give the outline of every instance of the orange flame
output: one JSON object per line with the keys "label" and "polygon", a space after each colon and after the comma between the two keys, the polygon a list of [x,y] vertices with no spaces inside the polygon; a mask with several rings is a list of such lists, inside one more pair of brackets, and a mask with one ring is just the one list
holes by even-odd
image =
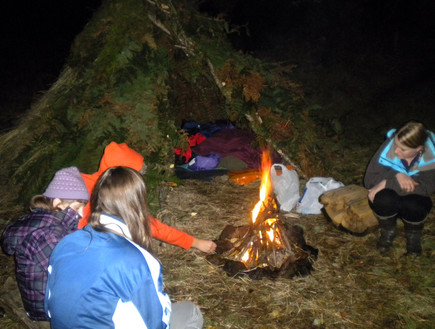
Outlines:
{"label": "orange flame", "polygon": [[[253,268],[256,266],[262,266],[268,262],[265,258],[265,254],[262,252],[270,252],[270,250],[277,250],[283,248],[283,243],[281,239],[281,233],[278,228],[279,224],[279,217],[266,218],[258,227],[257,225],[254,231],[258,238],[254,241],[250,241],[248,246],[244,249],[243,254],[239,254],[239,260],[245,264],[249,268]],[[262,157],[261,174],[262,174],[259,194],[260,200],[257,202],[252,211],[252,223],[255,224],[259,219],[259,214],[266,210],[270,212],[272,205],[274,210],[277,210],[277,206],[270,196],[273,192],[273,188],[270,177],[270,169],[272,164],[270,156],[267,151],[263,151]]]}
{"label": "orange flame", "polygon": [[269,153],[263,150],[262,157],[262,175],[260,191],[260,199],[254,207],[252,211],[252,223],[255,223],[259,213],[265,208],[265,202],[268,197],[272,191],[272,185],[270,181],[270,175],[271,161]]}
{"label": "orange flame", "polygon": [[245,263],[246,262],[250,259],[250,252],[252,248],[252,245],[244,254],[243,256],[242,254],[241,261]]}
{"label": "orange flame", "polygon": [[273,229],[268,229],[270,230],[266,231],[267,235],[268,233],[269,239],[272,243],[274,240],[274,233]]}

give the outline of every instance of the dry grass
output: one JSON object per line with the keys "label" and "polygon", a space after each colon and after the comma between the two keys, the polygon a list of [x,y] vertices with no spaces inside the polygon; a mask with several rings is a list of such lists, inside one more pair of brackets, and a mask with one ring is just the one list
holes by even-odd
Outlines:
{"label": "dry grass", "polygon": [[[202,308],[206,320],[205,328],[375,328],[432,328],[435,318],[433,311],[435,304],[434,248],[435,242],[433,220],[433,213],[425,229],[423,243],[425,254],[419,258],[404,257],[405,249],[403,229],[399,228],[400,233],[395,243],[396,247],[388,258],[380,256],[376,249],[377,232],[357,236],[341,231],[326,220],[323,215],[311,215],[285,219],[304,227],[306,242],[319,249],[319,256],[314,265],[315,270],[310,276],[274,280],[266,279],[254,281],[247,278],[237,279],[228,277],[224,271],[207,262],[203,253],[194,250],[186,251],[176,247],[162,244],[158,247],[161,262],[163,263],[166,288],[175,301],[193,300]],[[246,186],[240,186],[228,180],[223,176],[209,182],[191,180],[176,188],[172,188],[166,195],[162,209],[157,215],[165,222],[198,237],[216,239],[227,224],[242,225],[249,219],[250,211],[258,198],[258,181]]]}
{"label": "dry grass", "polygon": [[[245,278],[238,279],[230,277],[222,270],[207,261],[204,254],[196,250],[186,250],[173,246],[156,242],[156,249],[163,265],[166,289],[174,301],[191,300],[201,306],[205,319],[205,328],[261,329],[290,328],[295,329],[318,328],[383,328],[433,328],[435,303],[435,215],[432,211],[425,227],[423,241],[424,255],[418,258],[404,257],[405,243],[402,225],[399,223],[399,234],[395,242],[395,248],[389,257],[382,257],[375,248],[378,233],[374,232],[363,236],[354,236],[335,227],[322,215],[286,217],[286,221],[302,226],[308,243],[319,250],[319,256],[314,265],[314,270],[309,276],[275,280],[265,279],[256,281]],[[250,217],[250,212],[258,198],[259,181],[246,186],[236,185],[224,175],[211,181],[186,180],[178,187],[162,186],[162,207],[156,216],[166,223],[201,238],[217,239],[224,227],[229,224],[245,225]],[[13,261],[2,254],[0,260],[2,279],[13,274]],[[0,321],[0,328],[21,328],[8,313]]]}

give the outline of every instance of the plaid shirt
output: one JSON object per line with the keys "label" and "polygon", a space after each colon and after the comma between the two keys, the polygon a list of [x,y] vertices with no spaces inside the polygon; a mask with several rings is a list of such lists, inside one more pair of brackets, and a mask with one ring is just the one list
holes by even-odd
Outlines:
{"label": "plaid shirt", "polygon": [[48,320],[44,310],[44,299],[47,280],[47,269],[50,255],[58,242],[66,235],[76,230],[80,217],[72,208],[68,208],[62,211],[55,212],[42,209],[35,209],[29,214],[19,219],[7,227],[3,234],[1,241],[4,252],[9,255],[14,255],[16,266],[16,277],[25,309],[29,317],[33,320]]}

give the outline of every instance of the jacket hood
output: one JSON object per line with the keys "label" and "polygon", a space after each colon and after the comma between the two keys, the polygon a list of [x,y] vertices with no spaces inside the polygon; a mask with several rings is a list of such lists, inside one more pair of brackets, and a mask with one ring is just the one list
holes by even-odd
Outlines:
{"label": "jacket hood", "polygon": [[[138,171],[142,170],[143,162],[143,157],[124,143],[119,144],[115,142],[111,142],[105,149],[100,162],[99,170],[92,174],[86,174],[82,173],[81,175],[89,192],[90,196],[94,187],[98,179],[103,173],[106,170],[111,167],[118,166],[122,166],[129,167]],[[90,214],[90,202],[83,208],[83,218],[79,222],[78,228],[83,228],[88,222]]]}
{"label": "jacket hood", "polygon": [[119,144],[115,142],[111,142],[105,149],[102,157],[100,162],[99,171],[100,175],[109,168],[117,166],[122,166],[129,167],[138,171],[142,169],[143,163],[143,157],[138,153],[129,147],[124,143]]}

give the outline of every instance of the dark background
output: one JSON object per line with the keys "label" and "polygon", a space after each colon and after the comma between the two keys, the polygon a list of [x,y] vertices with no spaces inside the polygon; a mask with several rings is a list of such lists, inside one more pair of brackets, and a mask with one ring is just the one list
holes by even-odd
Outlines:
{"label": "dark background", "polygon": [[16,120],[17,115],[21,114],[28,109],[33,99],[49,88],[52,83],[56,81],[70,49],[71,44],[74,38],[83,28],[101,2],[101,0],[67,0],[63,1],[47,0],[36,1],[20,0],[1,0],[0,5],[0,60],[0,90],[1,132],[10,127]]}
{"label": "dark background", "polygon": [[426,0],[407,1],[401,0],[282,0],[250,1],[210,0],[203,3],[203,8],[217,16],[226,19],[233,28],[230,37],[235,45],[261,58],[295,66],[294,79],[303,85],[307,98],[307,107],[317,109],[311,112],[320,128],[341,132],[349,137],[359,135],[363,141],[372,137],[379,142],[387,130],[410,120],[423,121],[430,130],[435,130],[435,2]]}
{"label": "dark background", "polygon": [[[298,0],[206,0],[199,2],[202,10],[217,18],[226,20],[231,32],[230,37],[235,47],[262,59],[295,65],[295,79],[304,85],[309,103],[318,104],[324,110],[319,116],[319,121],[338,120],[343,126],[353,126],[355,117],[366,117],[374,129],[412,118],[424,121],[434,129],[435,43],[434,2],[427,0],[404,1],[400,0]],[[31,101],[55,82],[67,56],[73,39],[83,28],[102,0],[50,1],[19,1],[3,0],[0,5],[1,19],[0,109],[1,113],[1,131],[5,131],[16,121],[17,115],[29,108]]]}

